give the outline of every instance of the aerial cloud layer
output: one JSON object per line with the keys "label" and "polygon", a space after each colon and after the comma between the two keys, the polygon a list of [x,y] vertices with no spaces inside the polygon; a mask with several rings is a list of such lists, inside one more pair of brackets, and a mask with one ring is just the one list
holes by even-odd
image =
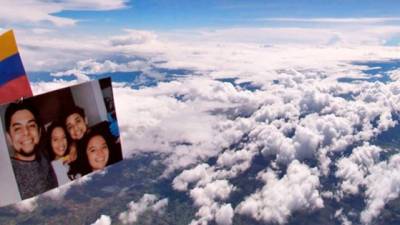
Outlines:
{"label": "aerial cloud layer", "polygon": [[[342,28],[228,28],[212,30],[201,29],[182,32],[155,32],[143,30],[125,29],[121,33],[100,38],[85,35],[78,40],[67,35],[54,34],[51,30],[16,30],[21,39],[21,48],[27,67],[35,71],[48,71],[55,80],[48,82],[33,82],[33,92],[37,94],[89,80],[99,74],[137,73],[155,80],[156,85],[131,88],[131,80],[112,83],[125,156],[132,157],[146,153],[155,153],[162,156],[160,161],[167,167],[160,179],[171,179],[172,190],[186,194],[195,209],[194,217],[189,223],[205,225],[211,223],[226,225],[234,223],[235,217],[248,217],[257,221],[285,224],[295,212],[311,212],[324,209],[327,198],[339,201],[356,196],[363,198],[366,205],[356,216],[356,222],[371,224],[380,214],[389,201],[398,198],[400,189],[398,148],[379,146],[373,143],[379,135],[384,134],[399,125],[400,97],[399,69],[370,73],[384,68],[372,68],[362,62],[399,60],[399,46],[384,46],[385,42],[400,32],[399,26],[370,27],[358,26],[354,29]],[[86,9],[99,10],[126,7],[125,1],[97,3],[75,1],[75,3],[53,3],[41,9],[32,9],[36,16],[32,23],[47,21],[59,26],[74,25],[77,21],[52,15],[64,9]],[[122,224],[136,223],[141,214],[163,212],[168,206],[168,196],[146,194],[128,204],[127,210],[116,215]],[[257,174],[256,179],[262,185],[243,196],[235,203],[229,198],[243,190],[234,182],[255,165],[256,159],[260,157],[268,162]],[[384,23],[383,18],[337,20],[318,18],[303,22],[342,23]],[[351,216],[343,209],[336,209],[330,217],[349,225]],[[37,208],[36,198],[16,205],[19,210],[28,212]],[[44,195],[56,201],[62,198],[70,186]],[[98,218],[97,224],[111,222],[107,216]],[[324,183],[327,177],[335,178],[338,185]],[[63,80],[67,76],[75,76],[73,81]],[[173,79],[166,81],[166,77],[173,75]],[[0,8],[0,18],[5,17]],[[289,21],[297,18],[285,18]]]}

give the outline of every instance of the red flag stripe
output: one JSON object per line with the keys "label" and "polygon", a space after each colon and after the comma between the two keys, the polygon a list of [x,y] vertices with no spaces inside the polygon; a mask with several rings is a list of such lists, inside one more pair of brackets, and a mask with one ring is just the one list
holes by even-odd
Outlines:
{"label": "red flag stripe", "polygon": [[19,77],[10,81],[5,84],[0,86],[0,102],[3,103],[14,101],[20,97],[24,96],[25,97],[29,97],[33,95],[30,86],[28,79],[26,75],[22,75],[24,76],[19,76]]}

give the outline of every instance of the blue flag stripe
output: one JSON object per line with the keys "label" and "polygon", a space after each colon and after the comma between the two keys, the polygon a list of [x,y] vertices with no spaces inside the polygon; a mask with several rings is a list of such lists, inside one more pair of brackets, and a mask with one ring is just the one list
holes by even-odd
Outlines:
{"label": "blue flag stripe", "polygon": [[0,85],[3,85],[8,82],[22,75],[25,75],[25,71],[19,53],[17,53],[0,62]]}

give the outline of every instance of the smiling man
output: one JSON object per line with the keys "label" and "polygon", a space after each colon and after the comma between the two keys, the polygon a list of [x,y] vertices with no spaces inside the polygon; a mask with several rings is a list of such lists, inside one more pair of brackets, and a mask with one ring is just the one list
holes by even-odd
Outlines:
{"label": "smiling man", "polygon": [[88,130],[88,123],[83,109],[77,106],[76,106],[70,110],[64,117],[64,121],[68,132],[72,140],[76,141],[81,140]]}
{"label": "smiling man", "polygon": [[17,182],[20,194],[22,199],[29,198],[58,186],[55,174],[51,166],[46,158],[42,156],[42,152],[40,148],[41,129],[38,121],[38,117],[34,108],[25,102],[18,103],[12,103],[7,107],[5,115],[6,134],[8,142],[12,146],[14,155],[11,159],[12,165]]}
{"label": "smiling man", "polygon": [[[77,142],[79,142],[89,130],[88,121],[84,111],[81,107],[75,106],[62,115],[62,120],[65,125],[67,131],[70,138],[71,138],[72,142],[70,145],[69,156],[68,163],[71,163],[75,161],[77,157]],[[74,164],[70,165],[74,167]]]}

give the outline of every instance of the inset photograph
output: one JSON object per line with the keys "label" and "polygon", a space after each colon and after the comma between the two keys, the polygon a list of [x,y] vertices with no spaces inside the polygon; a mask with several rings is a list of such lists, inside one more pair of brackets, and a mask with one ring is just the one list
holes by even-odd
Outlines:
{"label": "inset photograph", "polygon": [[90,173],[102,169],[123,159],[119,135],[118,124],[115,109],[110,77],[54,91],[0,106],[0,112],[4,137],[0,137],[1,151],[1,159],[3,170],[0,174],[2,179],[10,182],[2,182],[1,186],[4,190],[16,189],[10,192],[15,194],[10,198],[9,192],[1,192],[1,205],[9,204],[23,199],[30,198]]}

